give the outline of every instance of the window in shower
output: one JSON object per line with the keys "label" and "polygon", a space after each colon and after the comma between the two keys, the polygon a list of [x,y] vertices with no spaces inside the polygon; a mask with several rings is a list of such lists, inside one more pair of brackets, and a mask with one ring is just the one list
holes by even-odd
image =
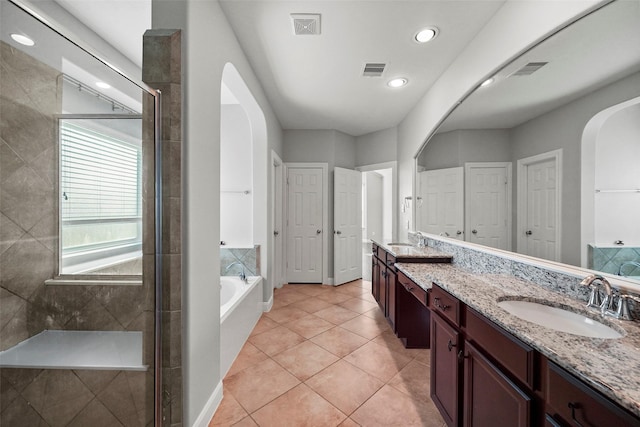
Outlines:
{"label": "window in shower", "polygon": [[60,118],[59,123],[60,161],[60,274],[91,274],[132,275],[141,274],[142,234],[142,187],[141,119],[134,116],[113,115],[109,117],[105,115],[83,118]]}

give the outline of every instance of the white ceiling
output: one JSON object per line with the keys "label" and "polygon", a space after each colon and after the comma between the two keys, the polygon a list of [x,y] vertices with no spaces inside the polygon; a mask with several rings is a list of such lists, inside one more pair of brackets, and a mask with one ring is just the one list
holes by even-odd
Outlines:
{"label": "white ceiling", "polygon": [[[221,5],[267,95],[284,129],[335,129],[356,136],[397,125],[504,2],[492,0],[478,1],[323,1],[221,0]],[[290,13],[321,13],[321,34],[317,36],[294,36]],[[413,41],[414,34],[422,27],[438,26],[439,36],[431,42],[421,45]],[[388,64],[383,77],[361,77],[365,62],[384,62]],[[386,84],[389,79],[398,76],[409,78],[409,85],[399,89],[391,89]]]}

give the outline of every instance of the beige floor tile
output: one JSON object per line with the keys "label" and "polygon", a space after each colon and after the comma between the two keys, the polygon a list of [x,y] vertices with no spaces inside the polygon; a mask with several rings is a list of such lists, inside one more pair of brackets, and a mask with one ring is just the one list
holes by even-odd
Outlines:
{"label": "beige floor tile", "polygon": [[335,304],[345,301],[352,298],[352,296],[350,295],[334,291],[332,292],[327,292],[317,295],[317,298],[319,298],[330,303]]}
{"label": "beige floor tile", "polygon": [[209,427],[218,426],[230,426],[240,421],[249,415],[247,413],[234,397],[229,393],[225,393],[223,398],[211,421],[209,423]]}
{"label": "beige floor tile", "polygon": [[312,338],[311,341],[331,352],[339,357],[344,357],[368,342],[368,340],[358,335],[339,327],[336,327]]}
{"label": "beige floor tile", "polygon": [[360,298],[353,298],[348,300],[347,300],[338,304],[340,306],[358,313],[361,314],[378,307],[377,303],[373,302],[366,301]]}
{"label": "beige floor tile", "polygon": [[378,426],[383,427],[408,427],[412,426],[431,427],[442,427],[443,421],[436,408],[431,401],[417,401],[387,385],[386,385],[352,414],[351,418],[361,426],[374,427]]}
{"label": "beige floor tile", "polygon": [[249,342],[255,346],[260,350],[269,356],[273,356],[283,351],[293,347],[299,344],[305,340],[305,338],[295,333],[289,329],[283,326],[279,326],[266,332],[249,337]]}
{"label": "beige floor tile", "polygon": [[371,281],[369,281],[361,280],[359,283],[360,286],[364,289],[371,291],[372,287],[372,285]]}
{"label": "beige floor tile", "polygon": [[362,288],[359,284],[355,284],[351,283],[349,284],[341,285],[336,287],[336,291],[342,293],[349,295],[353,297],[358,297],[368,292],[367,291],[367,290]]}
{"label": "beige floor tile", "polygon": [[347,362],[340,360],[306,381],[306,384],[340,410],[348,416],[385,384],[382,381]]}
{"label": "beige floor tile", "polygon": [[238,372],[256,364],[268,358],[266,354],[249,342],[246,342],[230,368],[226,375],[228,377],[237,373]]}
{"label": "beige floor tile", "polygon": [[365,292],[367,293],[363,293],[359,298],[360,298],[366,301],[377,303],[375,299],[371,293],[369,292]]}
{"label": "beige floor tile", "polygon": [[253,419],[249,416],[247,416],[239,422],[235,424],[233,424],[233,427],[252,427],[257,426],[257,425]]}
{"label": "beige floor tile", "polygon": [[308,339],[336,326],[332,323],[319,317],[312,315],[307,316],[283,325],[294,332]]}
{"label": "beige floor tile", "polygon": [[333,286],[316,284],[294,284],[289,286],[295,287],[297,291],[306,294],[310,296],[315,296],[329,292],[333,292]]}
{"label": "beige floor tile", "polygon": [[289,391],[254,413],[252,414],[252,418],[256,421],[258,425],[266,427],[272,426],[277,427],[298,427],[302,426],[309,427],[316,427],[336,426],[342,422],[346,417],[345,415],[304,384],[300,385]]}
{"label": "beige floor tile", "polygon": [[411,361],[411,359],[398,353],[394,352],[383,346],[370,342],[344,357],[344,360],[385,382],[389,381],[392,378]]}
{"label": "beige floor tile", "polygon": [[341,327],[369,339],[373,339],[383,333],[392,330],[386,321],[387,320],[380,321],[364,315],[359,316],[354,318],[341,324]]}
{"label": "beige floor tile", "polygon": [[252,331],[250,335],[256,335],[260,333],[265,332],[280,325],[276,322],[268,317],[264,313],[258,321],[256,325]]}
{"label": "beige floor tile", "polygon": [[274,299],[273,309],[278,308],[286,306],[296,302],[302,300],[309,298],[309,295],[304,294],[294,290],[281,294],[278,297]]}
{"label": "beige floor tile", "polygon": [[346,420],[341,423],[338,427],[359,427],[361,426],[350,418],[347,418]]}
{"label": "beige floor tile", "polygon": [[300,309],[312,314],[323,309],[327,308],[332,306],[332,304],[323,300],[313,297],[309,297],[308,299],[302,300],[292,304],[289,306]]}
{"label": "beige floor tile", "polygon": [[336,325],[339,325],[359,315],[358,313],[336,305],[332,305],[332,306],[314,313],[315,316],[322,318]]}
{"label": "beige floor tile", "polygon": [[381,321],[386,321],[385,317],[380,308],[376,302],[376,307],[362,314],[364,315],[378,321],[383,322]]}
{"label": "beige floor tile", "polygon": [[306,341],[273,357],[274,360],[302,381],[307,379],[339,360],[338,357],[310,341]]}
{"label": "beige floor tile", "polygon": [[285,306],[286,307],[276,308],[264,314],[267,317],[276,322],[281,323],[285,323],[293,321],[306,316],[310,314],[305,311],[293,307]]}
{"label": "beige floor tile", "polygon": [[414,360],[410,362],[397,374],[387,383],[389,385],[415,399],[421,401],[426,401],[430,400],[430,367]]}
{"label": "beige floor tile", "polygon": [[241,371],[234,375],[224,380],[224,386],[242,406],[250,414],[274,399],[286,392],[301,382],[298,379],[271,359],[267,360]]}
{"label": "beige floor tile", "polygon": [[419,361],[428,365],[430,361],[430,349],[409,349],[405,348],[400,339],[390,330],[389,330],[372,339],[372,342],[386,347],[391,350],[411,358],[414,358]]}

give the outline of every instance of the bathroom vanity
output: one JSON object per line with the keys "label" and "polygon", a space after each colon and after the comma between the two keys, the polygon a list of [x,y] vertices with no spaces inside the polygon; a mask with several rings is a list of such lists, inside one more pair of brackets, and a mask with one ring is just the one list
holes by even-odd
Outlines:
{"label": "bathroom vanity", "polygon": [[[640,328],[636,322],[600,318],[599,312],[587,312],[582,302],[509,274],[477,274],[450,264],[430,264],[396,263],[398,278],[404,288],[418,288],[424,291],[431,314],[430,323],[431,362],[430,373],[432,399],[449,426],[640,426],[640,380],[636,374],[640,366]],[[541,302],[572,312],[583,313],[620,334],[618,339],[591,338],[542,327],[509,313],[498,304],[503,301]],[[422,304],[422,293],[413,293],[417,302]]]}
{"label": "bathroom vanity", "polygon": [[419,287],[409,285],[406,276],[399,277],[395,263],[451,263],[452,256],[430,248],[424,248],[406,244],[392,244],[384,245],[373,241],[372,250],[372,294],[393,330],[407,348],[429,348],[430,336],[430,314],[427,305],[427,294],[425,290]]}

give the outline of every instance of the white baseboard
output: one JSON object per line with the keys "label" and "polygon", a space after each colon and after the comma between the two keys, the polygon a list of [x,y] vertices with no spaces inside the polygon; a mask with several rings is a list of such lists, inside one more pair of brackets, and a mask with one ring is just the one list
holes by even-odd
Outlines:
{"label": "white baseboard", "polygon": [[263,309],[262,307],[263,312],[268,312],[272,309],[274,300],[273,296],[273,294],[269,300],[269,301],[261,303],[263,304]]}
{"label": "white baseboard", "polygon": [[213,417],[222,400],[223,396],[223,384],[221,380],[216,387],[212,394],[207,401],[205,406],[197,418],[192,427],[208,427],[210,421]]}
{"label": "white baseboard", "polygon": [[332,286],[336,286],[334,284],[334,278],[330,277],[328,279],[328,285]]}

